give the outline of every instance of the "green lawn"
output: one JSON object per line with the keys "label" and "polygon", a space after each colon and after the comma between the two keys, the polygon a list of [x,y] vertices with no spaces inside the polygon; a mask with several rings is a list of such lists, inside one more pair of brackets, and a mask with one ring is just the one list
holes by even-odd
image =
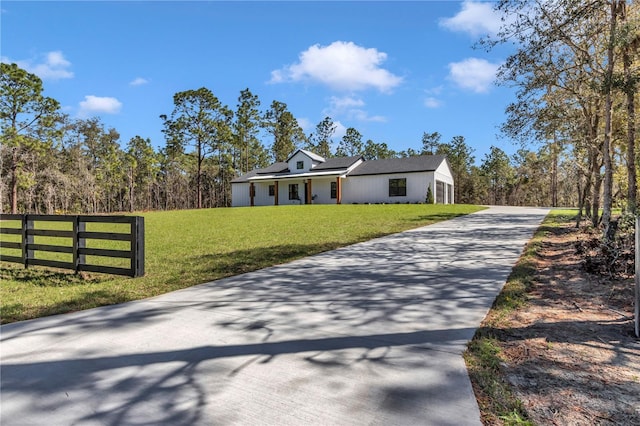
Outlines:
{"label": "green lawn", "polygon": [[157,212],[145,213],[146,243],[146,276],[136,279],[97,274],[81,277],[65,271],[55,271],[37,267],[26,269],[16,264],[0,262],[0,315],[2,323],[11,322],[144,298],[229,276],[289,261],[316,253],[394,233],[481,210],[483,207],[464,205],[327,205],[213,209]]}

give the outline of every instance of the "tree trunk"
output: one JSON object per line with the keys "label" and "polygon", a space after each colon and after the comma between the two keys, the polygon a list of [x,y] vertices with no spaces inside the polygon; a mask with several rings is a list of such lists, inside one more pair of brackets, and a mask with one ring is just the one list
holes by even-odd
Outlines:
{"label": "tree trunk", "polygon": [[591,197],[588,213],[590,215],[593,227],[597,227],[599,223],[600,193],[602,182],[602,176],[600,172],[601,162],[598,155],[599,153],[598,149],[594,146],[590,147],[592,159],[590,175]]}
{"label": "tree trunk", "polygon": [[202,168],[203,157],[202,152],[202,147],[201,143],[198,143],[197,156],[198,154],[197,165],[196,188],[196,198],[197,208],[200,209],[202,208],[202,188],[201,186]]}
{"label": "tree trunk", "polygon": [[614,48],[619,0],[611,0],[611,9],[609,41],[607,49],[607,67],[605,77],[605,90],[606,88],[604,110],[605,128],[604,141],[602,150],[604,165],[603,209],[602,222],[606,235],[610,234],[607,232],[611,219],[613,196],[612,192],[613,182],[613,175],[611,153],[612,131],[613,105],[613,75],[615,63]]}
{"label": "tree trunk", "polygon": [[582,189],[583,191],[580,181],[580,177],[578,176],[577,182],[578,204],[578,212],[576,216],[576,223],[575,227],[578,228],[580,227],[582,219],[584,206],[584,199]]}
{"label": "tree trunk", "polygon": [[129,179],[129,211],[132,212],[134,211],[135,205],[134,207],[135,201],[134,199],[135,197],[134,178],[133,173],[133,169],[130,170]]}
{"label": "tree trunk", "polygon": [[17,177],[18,169],[18,148],[14,147],[12,151],[11,177],[10,181],[11,195],[11,214],[18,214],[17,204],[18,192],[18,181]]}
{"label": "tree trunk", "polygon": [[636,126],[635,113],[635,106],[634,95],[632,91],[628,91],[627,96],[627,119],[628,123],[627,134],[627,161],[628,183],[628,192],[627,207],[629,212],[635,213],[637,209],[637,182],[636,163],[635,152],[636,148],[635,141],[635,130]]}
{"label": "tree trunk", "polygon": [[594,176],[594,182],[592,194],[592,204],[591,206],[592,210],[591,217],[593,226],[596,227],[600,224],[600,216],[599,212],[600,206],[600,191],[602,186],[603,178],[597,169]]}
{"label": "tree trunk", "polygon": [[[627,42],[623,48],[622,54],[627,110],[627,171],[628,179],[627,210],[631,213],[635,213],[637,209],[637,183],[635,151],[635,129],[636,125],[635,112],[635,84],[631,69],[632,62],[631,51],[631,46]],[[626,2],[622,0],[621,7],[621,13],[622,17],[626,22],[627,16]]]}

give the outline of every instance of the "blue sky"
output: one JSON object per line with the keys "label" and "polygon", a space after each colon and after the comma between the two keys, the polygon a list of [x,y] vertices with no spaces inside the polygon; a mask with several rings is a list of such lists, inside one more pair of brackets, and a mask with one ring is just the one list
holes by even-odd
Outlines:
{"label": "blue sky", "polygon": [[[339,125],[336,143],[347,127],[355,127],[364,138],[386,143],[394,150],[419,149],[423,132],[440,132],[445,143],[458,134],[465,137],[479,163],[493,144],[512,154],[516,148],[497,136],[506,105],[513,99],[513,90],[493,85],[496,69],[509,53],[504,48],[489,52],[472,47],[480,36],[497,31],[500,18],[492,13],[492,1],[330,2],[182,2],[154,1],[126,2],[60,1],[34,2],[4,0],[1,5],[1,61],[14,62],[43,79],[46,95],[57,99],[66,113],[75,118],[99,117],[107,128],[113,127],[120,132],[123,147],[135,135],[150,139],[155,147],[165,146],[159,114],[170,114],[173,108],[172,97],[176,92],[206,87],[233,110],[241,90],[248,88],[259,97],[264,110],[275,100],[286,103],[308,135],[327,114]],[[263,141],[267,146],[272,142],[266,135]]]}

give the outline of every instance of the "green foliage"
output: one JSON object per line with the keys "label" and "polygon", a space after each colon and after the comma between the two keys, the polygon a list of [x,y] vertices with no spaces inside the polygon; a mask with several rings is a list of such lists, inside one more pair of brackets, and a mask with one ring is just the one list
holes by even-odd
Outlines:
{"label": "green foliage", "polygon": [[509,185],[513,172],[509,158],[503,150],[495,146],[491,146],[490,153],[486,154],[482,163],[481,168],[485,176],[489,179],[491,192],[491,200],[492,204],[506,204]]}
{"label": "green foliage", "polygon": [[427,188],[426,196],[425,201],[426,204],[434,204],[434,200],[433,193],[431,187],[431,185],[430,184]]}
{"label": "green foliage", "polygon": [[255,270],[332,249],[480,210],[480,207],[459,205],[303,205],[247,208],[208,209],[156,212],[145,213],[146,243],[146,276],[134,279],[93,274],[85,281],[71,274],[60,274],[36,267],[27,269],[0,262],[0,306],[3,323],[149,297],[244,272]]}
{"label": "green foliage", "polygon": [[306,143],[307,139],[293,114],[287,108],[287,104],[277,101],[273,101],[269,110],[265,112],[263,126],[273,135],[272,153],[273,159],[277,162],[285,161],[294,151]]}
{"label": "green foliage", "polygon": [[470,173],[475,159],[473,155],[473,148],[470,147],[463,136],[454,136],[450,143],[438,144],[436,154],[445,155],[450,166],[455,184],[455,188],[454,201],[462,203],[468,203],[470,199],[469,195],[475,183],[470,179]]}
{"label": "green foliage", "polygon": [[377,143],[369,139],[365,142],[363,153],[365,160],[372,160],[392,158],[396,158],[397,154],[395,151],[390,149],[386,143]]}
{"label": "green foliage", "polygon": [[332,138],[337,128],[332,119],[327,116],[321,122],[317,124],[315,133],[310,136],[306,148],[311,151],[321,156],[326,159],[333,156],[331,151],[333,142]]}
{"label": "green foliage", "polygon": [[32,187],[23,181],[30,174],[22,172],[27,159],[43,161],[54,142],[60,135],[58,127],[61,118],[58,112],[59,104],[56,100],[42,95],[43,87],[42,82],[37,76],[22,69],[15,64],[0,63],[0,146],[11,150],[10,155],[6,155],[10,177],[10,190],[9,195],[12,213],[18,213],[18,187]]}
{"label": "green foliage", "polygon": [[423,131],[422,142],[422,149],[420,153],[422,155],[434,155],[440,145],[441,138],[441,134],[438,132],[434,132],[429,134]]}
{"label": "green foliage", "polygon": [[234,154],[234,168],[240,174],[245,174],[256,168],[266,167],[268,164],[268,153],[258,138],[258,136],[261,126],[261,114],[259,110],[260,102],[257,95],[255,95],[247,88],[241,92],[239,97],[233,125],[233,135],[234,147],[238,154]]}
{"label": "green foliage", "polygon": [[362,136],[355,128],[351,128],[351,127],[347,129],[345,134],[342,138],[336,150],[336,156],[341,157],[346,157],[351,156],[362,155],[364,150],[362,140]]}
{"label": "green foliage", "polygon": [[[193,153],[196,159],[196,208],[202,208],[203,168],[206,157],[215,154],[221,156],[228,151],[228,146],[231,141],[231,121],[233,113],[219,101],[217,97],[208,89],[203,88],[181,92],[174,94],[174,109],[170,117],[164,115],[160,116],[164,124],[163,132],[166,136],[168,148],[174,151],[185,151],[185,147],[190,146],[194,148]],[[224,167],[219,170],[224,171]]]}
{"label": "green foliage", "polygon": [[0,129],[2,133],[2,144],[12,147],[19,147],[31,145],[36,145],[40,142],[51,142],[56,134],[51,132],[59,119],[57,113],[59,109],[59,103],[53,99],[42,95],[43,89],[42,81],[34,74],[29,73],[14,64],[0,63]]}

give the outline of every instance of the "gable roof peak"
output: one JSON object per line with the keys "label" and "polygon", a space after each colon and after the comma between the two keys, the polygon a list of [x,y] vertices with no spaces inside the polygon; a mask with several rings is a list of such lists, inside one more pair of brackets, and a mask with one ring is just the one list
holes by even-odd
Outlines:
{"label": "gable roof peak", "polygon": [[310,158],[315,161],[322,162],[326,162],[325,158],[322,157],[310,151],[302,149],[298,149],[292,153],[287,159],[287,162],[291,160],[298,152],[301,152]]}

